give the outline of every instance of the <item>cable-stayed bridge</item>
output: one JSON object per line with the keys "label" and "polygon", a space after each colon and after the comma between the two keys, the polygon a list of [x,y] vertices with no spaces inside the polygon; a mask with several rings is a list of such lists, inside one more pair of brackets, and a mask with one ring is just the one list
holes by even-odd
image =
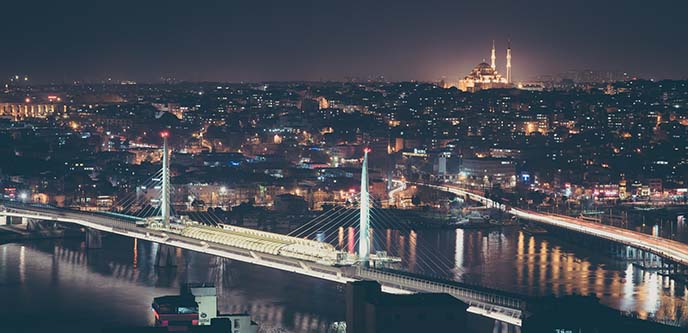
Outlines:
{"label": "cable-stayed bridge", "polygon": [[[219,219],[195,221],[186,216],[176,216],[170,207],[169,155],[165,139],[165,146],[163,156],[163,169],[152,177],[150,185],[160,187],[158,205],[140,204],[129,198],[117,206],[125,207],[118,212],[86,212],[41,205],[12,202],[0,202],[0,225],[9,218],[19,218],[24,223],[47,221],[76,224],[86,228],[86,247],[99,247],[102,232],[155,242],[161,244],[156,261],[161,265],[174,264],[174,247],[185,249],[295,273],[339,283],[361,280],[376,280],[381,284],[384,291],[394,293],[436,292],[448,293],[469,304],[468,311],[518,326],[520,326],[526,303],[522,297],[493,289],[467,285],[447,280],[411,274],[391,268],[401,259],[389,256],[385,251],[375,251],[372,228],[409,228],[395,224],[394,219],[383,211],[374,209],[368,190],[367,162],[368,150],[364,154],[358,209],[335,208],[319,216],[286,235],[219,223]],[[430,253],[423,253],[420,249],[417,254],[419,261],[431,268],[447,271],[452,268],[443,265]],[[329,243],[334,238],[341,238],[345,228],[349,234],[348,252]],[[132,214],[131,207],[137,207],[137,211]]]}

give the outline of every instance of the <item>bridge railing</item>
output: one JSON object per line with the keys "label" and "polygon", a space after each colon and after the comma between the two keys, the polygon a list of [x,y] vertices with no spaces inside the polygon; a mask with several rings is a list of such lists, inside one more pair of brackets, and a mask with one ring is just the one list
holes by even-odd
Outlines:
{"label": "bridge railing", "polygon": [[524,300],[512,297],[484,291],[428,280],[386,271],[383,271],[359,267],[357,273],[359,278],[375,280],[384,284],[386,283],[403,290],[430,292],[447,293],[452,295],[472,305],[477,304],[489,304],[516,310],[521,310],[525,309],[526,303]]}

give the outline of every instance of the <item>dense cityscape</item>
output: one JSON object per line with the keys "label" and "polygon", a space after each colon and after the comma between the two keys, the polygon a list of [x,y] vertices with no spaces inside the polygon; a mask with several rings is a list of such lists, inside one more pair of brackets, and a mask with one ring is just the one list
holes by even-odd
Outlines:
{"label": "dense cityscape", "polygon": [[682,332],[688,328],[688,74],[683,64],[688,48],[678,41],[685,33],[684,4],[630,4],[618,2],[591,4],[537,2],[521,5],[498,1],[500,9],[478,3],[411,2],[365,4],[335,3],[187,3],[81,4],[77,1],[33,7],[22,3],[9,4],[8,13],[33,12],[35,20],[50,24],[26,25],[9,16],[6,42],[11,50],[0,55],[0,332],[101,332],[326,333],[477,332],[507,333]]}
{"label": "dense cityscape", "polygon": [[[533,197],[538,205],[585,209],[604,204],[660,205],[686,202],[688,163],[688,82],[631,80],[616,82],[570,82],[570,86],[550,90],[490,89],[471,94],[429,82],[283,82],[252,84],[224,84],[220,83],[47,85],[6,84],[0,109],[3,118],[2,175],[5,196],[88,210],[110,209],[125,194],[145,190],[136,187],[156,172],[161,156],[161,131],[168,130],[174,156],[171,162],[174,205],[199,210],[218,207],[225,209],[247,202],[271,209],[283,202],[301,201],[304,209],[319,210],[326,204],[345,204],[358,185],[360,160],[364,147],[371,147],[372,193],[387,204],[385,179],[401,177],[411,180],[445,181],[510,196]],[[415,193],[402,193],[394,205],[402,207],[442,206],[442,199],[414,198]]]}

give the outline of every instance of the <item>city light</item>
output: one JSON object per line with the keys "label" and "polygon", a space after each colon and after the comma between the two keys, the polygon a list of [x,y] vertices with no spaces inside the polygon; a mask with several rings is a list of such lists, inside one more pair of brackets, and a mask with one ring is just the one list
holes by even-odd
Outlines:
{"label": "city light", "polygon": [[[90,332],[137,323],[171,331],[203,330],[242,333],[262,331],[375,332],[545,332],[674,332],[688,329],[688,227],[688,68],[685,64],[685,19],[688,2],[663,3],[581,2],[481,2],[465,7],[461,1],[442,0],[412,4],[320,1],[317,5],[279,1],[264,6],[224,1],[160,5],[143,2],[113,10],[104,1],[43,7],[9,0],[3,33],[5,50],[0,56],[0,209],[0,284],[9,286],[0,319],[10,331],[69,331],[74,324]],[[97,311],[73,307],[75,294]],[[181,287],[180,297],[166,296],[170,282]],[[285,306],[245,305],[261,299]],[[230,282],[237,267],[246,283]],[[153,316],[139,308],[136,304],[153,304]],[[226,297],[228,282],[241,297]]]}

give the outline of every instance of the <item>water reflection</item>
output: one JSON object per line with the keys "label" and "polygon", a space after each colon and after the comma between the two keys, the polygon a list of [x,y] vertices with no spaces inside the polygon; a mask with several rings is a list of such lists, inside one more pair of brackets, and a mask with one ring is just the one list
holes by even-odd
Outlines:
{"label": "water reflection", "polygon": [[[623,311],[636,312],[641,317],[655,316],[660,319],[676,319],[681,316],[688,321],[688,315],[683,315],[683,308],[688,309],[688,302],[686,286],[668,277],[639,269],[629,263],[613,260],[608,256],[587,248],[549,237],[527,235],[516,228],[500,230],[427,230],[405,231],[392,229],[374,230],[375,236],[384,240],[384,245],[373,247],[385,250],[392,255],[401,257],[403,266],[409,271],[476,284],[527,295],[552,295],[593,294],[600,298],[602,303]],[[350,231],[348,237],[356,237]]]}
{"label": "water reflection", "polygon": [[456,274],[453,277],[458,278],[463,274],[463,265],[464,251],[463,247],[464,229],[455,229],[455,257],[454,261]]}
{"label": "water reflection", "polygon": [[138,239],[134,239],[133,242],[133,262],[132,264],[134,269],[136,269],[137,265],[138,257]]}
{"label": "water reflection", "polygon": [[[75,312],[91,319],[82,324],[109,323],[140,325],[153,324],[149,309],[153,297],[177,292],[178,284],[185,282],[214,282],[219,290],[221,312],[249,312],[265,327],[281,327],[294,332],[322,332],[330,322],[343,319],[344,309],[341,287],[327,282],[214,257],[178,250],[176,254],[179,266],[173,269],[156,270],[153,265],[158,248],[157,244],[113,236],[105,239],[103,250],[85,251],[79,242],[63,241],[0,245],[0,295],[13,301],[11,311],[0,309],[0,320],[30,322],[36,312],[49,313],[57,319]],[[424,230],[408,231],[379,228],[373,230],[374,248],[402,258],[402,264],[412,271],[529,295],[546,295],[595,294],[604,304],[626,311],[636,311],[641,317],[674,318],[688,309],[685,285],[656,273],[641,270],[629,264],[612,260],[589,249],[550,237],[529,236],[517,229],[490,230]],[[330,235],[340,249],[355,252],[358,234],[354,228],[339,228]],[[89,332],[76,328],[74,332]]]}
{"label": "water reflection", "polygon": [[[24,244],[6,244],[0,246],[0,296],[12,302],[2,302],[0,309],[0,320],[8,325],[26,325],[26,331],[41,331],[40,325],[50,322],[55,331],[92,332],[105,325],[153,325],[150,307],[153,297],[177,293],[180,284],[186,282],[214,282],[218,291],[220,312],[231,313],[249,312],[267,331],[273,328],[286,332],[324,332],[331,322],[344,319],[343,294],[336,284],[211,256],[180,250],[176,253],[179,266],[175,268],[156,269],[153,265],[158,246],[148,242],[114,236],[105,238],[103,250],[84,250],[79,242],[61,241],[45,241]],[[35,320],[35,313],[41,313],[41,321]]]}

